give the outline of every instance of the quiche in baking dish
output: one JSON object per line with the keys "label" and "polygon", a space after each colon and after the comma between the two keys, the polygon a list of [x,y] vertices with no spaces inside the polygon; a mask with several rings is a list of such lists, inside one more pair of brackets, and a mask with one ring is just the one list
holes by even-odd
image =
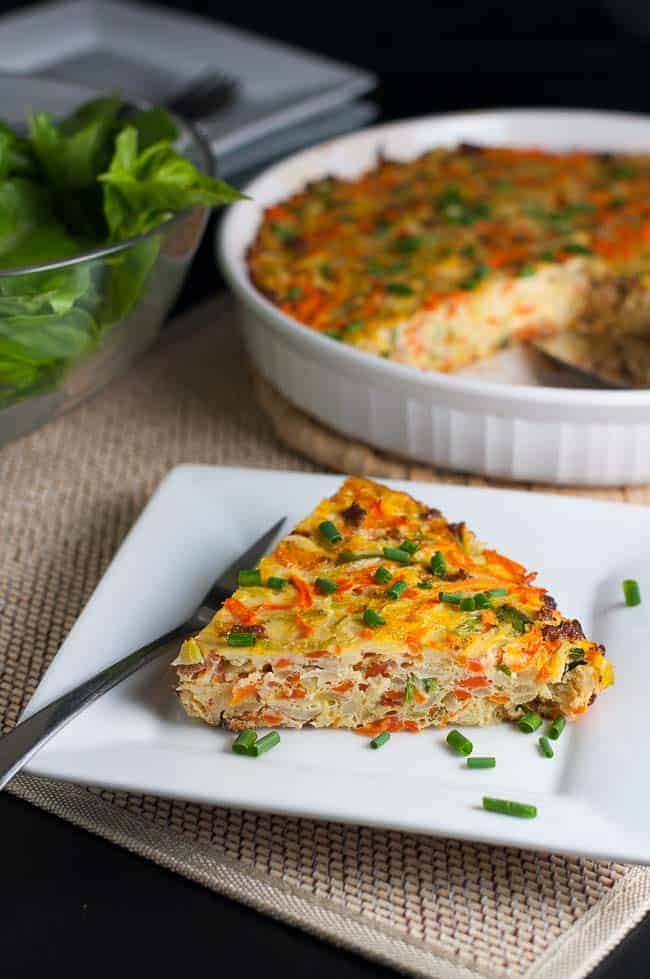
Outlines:
{"label": "quiche in baking dish", "polygon": [[268,208],[247,257],[252,281],[275,305],[305,325],[366,351],[421,368],[452,372],[516,340],[549,337],[571,330],[593,334],[642,335],[650,329],[650,156],[582,153],[554,153],[535,150],[461,145],[453,149],[436,149],[409,163],[380,160],[376,168],[354,180],[323,178],[291,197]]}
{"label": "quiche in baking dish", "polygon": [[586,638],[578,621],[564,618],[549,595],[520,564],[480,544],[464,523],[448,523],[442,514],[401,493],[361,478],[348,478],[333,498],[325,500],[255,568],[240,573],[240,587],[199,634],[185,642],[176,660],[179,695],[187,714],[237,730],[266,726],[352,728],[368,734],[455,724],[485,724],[517,718],[531,709],[547,716],[579,717],[614,679],[604,648]]}

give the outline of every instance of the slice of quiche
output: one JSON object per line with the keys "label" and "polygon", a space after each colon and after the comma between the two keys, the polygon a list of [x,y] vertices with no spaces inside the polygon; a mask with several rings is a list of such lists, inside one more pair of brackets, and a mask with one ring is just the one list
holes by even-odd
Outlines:
{"label": "slice of quiche", "polygon": [[400,730],[418,731],[428,726],[486,724],[515,718],[532,709],[549,716],[579,717],[614,678],[603,648],[585,637],[578,621],[564,618],[545,589],[532,584],[535,575],[519,564],[479,543],[464,523],[448,523],[441,513],[402,493],[364,479],[348,477],[334,497],[325,500],[255,568],[240,574],[240,587],[199,634],[185,642],[176,661],[180,698],[187,714],[237,730],[264,726],[353,728],[367,734]]}

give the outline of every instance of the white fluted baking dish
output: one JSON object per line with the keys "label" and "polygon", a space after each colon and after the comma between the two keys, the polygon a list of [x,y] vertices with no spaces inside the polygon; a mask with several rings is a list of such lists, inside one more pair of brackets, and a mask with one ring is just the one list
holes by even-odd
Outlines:
{"label": "white fluted baking dish", "polygon": [[246,269],[246,250],[256,234],[263,208],[298,191],[309,181],[329,174],[352,178],[375,165],[378,152],[395,159],[409,159],[437,145],[452,145],[458,141],[565,149],[650,151],[650,117],[621,113],[575,110],[501,110],[430,117],[373,127],[305,150],[266,170],[245,189],[252,199],[232,206],[220,229],[219,252],[222,269],[238,300],[247,348],[257,369],[292,402],[336,430],[384,450],[425,463],[506,479],[566,484],[614,485],[650,482],[650,390],[613,390],[502,383],[477,377],[423,371],[380,358],[328,338],[286,316],[254,287]]}

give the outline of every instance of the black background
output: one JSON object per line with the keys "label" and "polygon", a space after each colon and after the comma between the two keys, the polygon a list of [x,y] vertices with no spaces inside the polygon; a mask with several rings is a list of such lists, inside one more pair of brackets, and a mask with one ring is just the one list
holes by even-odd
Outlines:
{"label": "black background", "polygon": [[[211,16],[369,68],[380,75],[379,102],[385,119],[456,109],[525,105],[558,105],[650,111],[647,67],[650,62],[650,3],[646,0],[611,0],[599,3],[544,2],[536,4],[512,0],[498,2],[393,4],[305,3],[301,5],[237,1],[232,3],[168,3],[172,7]],[[17,979],[40,976],[47,970],[73,979],[105,976],[234,974],[270,978],[307,975],[315,979],[388,979],[396,974],[213,894],[4,794],[0,799],[0,829],[4,904],[0,919],[0,975]],[[593,975],[599,979],[635,979],[650,973],[650,924],[641,924]],[[176,308],[186,308],[215,289],[210,237],[206,237]],[[0,11],[20,8],[21,4],[0,2]]]}

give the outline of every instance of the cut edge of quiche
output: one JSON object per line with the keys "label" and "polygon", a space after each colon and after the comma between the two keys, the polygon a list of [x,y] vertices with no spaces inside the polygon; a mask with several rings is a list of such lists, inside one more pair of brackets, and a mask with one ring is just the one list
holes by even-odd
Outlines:
{"label": "cut edge of quiche", "polygon": [[547,717],[579,718],[613,680],[613,670],[603,647],[586,638],[579,622],[562,615],[545,589],[534,584],[535,575],[518,563],[480,543],[464,523],[449,523],[441,513],[402,493],[362,478],[348,478],[333,497],[325,500],[265,557],[201,632],[184,643],[176,660],[179,697],[188,715],[236,730],[260,727],[346,727],[366,734],[452,725],[481,725],[516,719],[532,709]]}

